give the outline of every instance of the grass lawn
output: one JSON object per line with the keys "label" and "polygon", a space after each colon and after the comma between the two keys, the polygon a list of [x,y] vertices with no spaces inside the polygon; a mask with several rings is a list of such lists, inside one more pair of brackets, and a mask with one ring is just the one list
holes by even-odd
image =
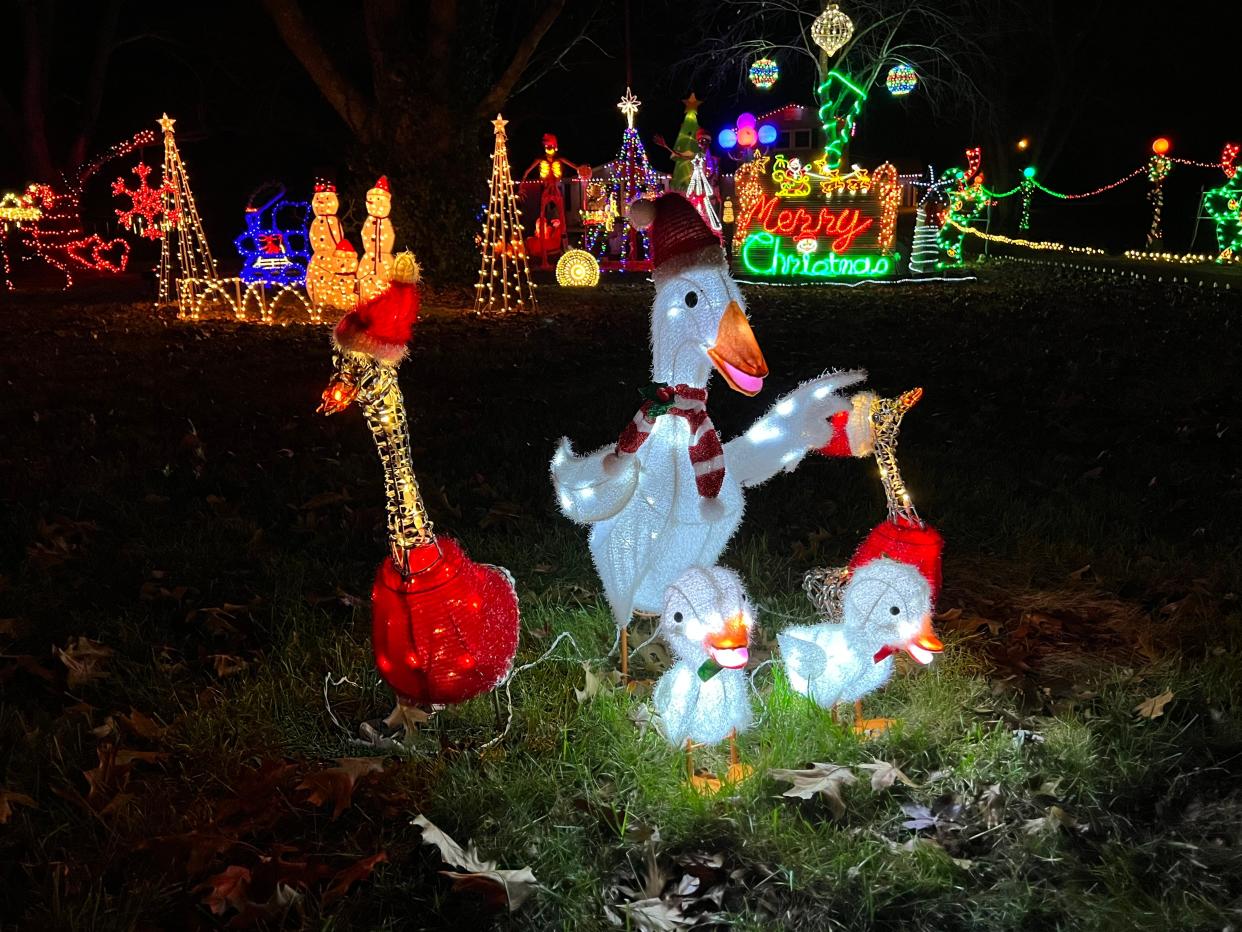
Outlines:
{"label": "grass lawn", "polygon": [[[782,392],[826,368],[866,367],[881,393],[926,388],[902,433],[902,470],[921,511],[948,539],[938,630],[948,649],[928,670],[904,668],[866,711],[899,719],[888,733],[867,741],[787,689],[771,664],[757,674],[761,723],[739,742],[756,775],[731,794],[701,799],[684,785],[685,762],[645,721],[646,698],[665,658],[654,648],[633,661],[634,689],[613,686],[613,627],[579,529],[556,512],[546,464],[560,435],[587,450],[617,438],[648,376],[646,283],[580,292],[543,288],[537,315],[483,320],[463,314],[464,293],[433,294],[402,375],[420,482],[437,529],[515,573],[524,614],[519,664],[539,658],[562,631],[574,637],[512,683],[513,727],[496,747],[497,706],[489,696],[435,715],[396,749],[360,744],[357,725],[387,713],[392,698],[371,667],[367,590],[384,549],[382,475],[361,416],[313,413],[331,369],[326,328],[176,322],[112,291],[5,297],[0,424],[0,927],[20,929],[401,928],[664,929],[698,923],[744,929],[1224,929],[1242,921],[1242,419],[1238,407],[1242,295],[998,264],[973,283],[845,289],[750,288],[749,313],[773,374],[757,400],[713,383],[712,416],[726,439],[745,429]],[[810,567],[841,564],[884,510],[872,462],[813,459],[749,495],[746,522],[726,553],[758,604],[762,660],[782,626],[812,617],[800,581]],[[539,885],[511,915],[486,883],[460,882],[411,820],[419,814],[502,869],[531,868]],[[796,799],[768,770],[841,764],[827,792]],[[703,749],[698,765],[721,770],[727,752]]]}

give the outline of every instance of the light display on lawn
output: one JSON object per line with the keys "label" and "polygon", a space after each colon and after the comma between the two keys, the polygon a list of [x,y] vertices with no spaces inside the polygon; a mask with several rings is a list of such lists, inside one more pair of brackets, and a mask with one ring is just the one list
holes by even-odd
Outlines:
{"label": "light display on lawn", "polygon": [[593,287],[599,284],[600,272],[598,261],[592,254],[580,249],[571,249],[565,251],[558,260],[556,267],[556,282],[563,287]]}
{"label": "light display on lawn", "polygon": [[[738,574],[725,568],[695,566],[685,571],[666,589],[657,632],[675,658],[675,664],[662,675],[655,688],[652,700],[664,735],[673,746],[686,748],[688,779],[699,790],[707,790],[738,781],[750,771],[737,761],[736,735],[751,727],[753,715],[745,669],[748,662],[750,640],[754,622],[749,600]],[[695,774],[692,753],[696,746],[717,744],[729,738],[733,762],[723,781]]]}
{"label": "light display on lawn", "polygon": [[384,469],[390,552],[379,567],[372,592],[373,646],[378,670],[404,704],[457,704],[494,688],[510,671],[517,647],[519,626],[518,603],[512,579],[505,569],[472,562],[453,538],[435,536],[415,479],[404,403],[396,374],[412,337],[419,305],[417,264],[408,252],[396,260],[389,289],[345,315],[334,331],[336,373],[325,390],[319,411],[333,415],[357,401],[371,430]]}
{"label": "light display on lawn", "polygon": [[819,174],[797,160],[777,154],[766,177],[744,166],[738,172],[739,212],[734,232],[737,260],[748,275],[765,278],[810,281],[883,278],[896,272],[899,257],[892,255],[901,187],[892,165],[881,166],[874,175],[861,172]]}
{"label": "light display on lawn", "polygon": [[894,399],[874,398],[857,403],[867,409],[874,437],[874,453],[886,501],[888,517],[871,531],[845,568],[813,570],[806,578],[806,589],[823,621],[816,625],[787,627],[777,638],[791,687],[827,709],[852,700],[855,704],[855,728],[861,732],[886,727],[887,720],[863,719],[860,699],[889,681],[893,672],[893,655],[903,650],[919,665],[928,664],[944,648],[932,627],[932,615],[941,583],[942,539],[938,532],[920,519],[898,469],[896,450],[902,417],[923,395],[918,387]]}
{"label": "light display on lawn", "polygon": [[363,251],[357,265],[358,297],[359,302],[369,301],[387,289],[392,270],[395,233],[390,217],[392,197],[387,177],[382,175],[366,193],[365,204],[367,216],[362,225],[361,236]]}
{"label": "light display on lawn", "polygon": [[267,202],[257,206],[252,201],[246,208],[245,218],[247,229],[233,241],[244,261],[239,277],[246,283],[260,282],[268,284],[301,285],[306,283],[310,254],[308,247],[307,221],[311,210],[309,203],[286,201],[283,185]]}
{"label": "light display on lawn", "polygon": [[1218,261],[1224,261],[1242,256],[1242,172],[1238,172],[1234,163],[1239,151],[1238,145],[1231,143],[1226,145],[1221,157],[1221,166],[1227,179],[1224,185],[1206,192],[1204,196],[1204,208],[1215,224],[1217,241],[1219,249]]}
{"label": "light display on lawn", "polygon": [[886,86],[889,92],[895,97],[900,97],[908,95],[914,91],[918,84],[918,77],[916,71],[908,64],[901,63],[894,66],[888,73],[886,79]]}
{"label": "light display on lawn", "polygon": [[592,176],[590,166],[579,166],[559,154],[559,144],[555,134],[547,133],[541,138],[545,154],[530,164],[522,177],[523,182],[537,169],[540,187],[540,208],[535,227],[535,236],[527,240],[528,252],[540,257],[542,268],[548,268],[548,258],[563,251],[568,243],[566,216],[561,184],[565,176],[565,168],[572,170],[581,178],[588,179]]}
{"label": "light display on lawn", "polygon": [[836,3],[830,3],[822,13],[812,22],[811,33],[812,39],[829,57],[833,56],[850,41],[854,32],[854,25],[851,19],[841,11]]}
{"label": "light display on lawn", "polygon": [[979,217],[990,204],[993,196],[983,185],[983,179],[979,171],[981,160],[981,150],[976,147],[966,151],[968,168],[954,167],[945,172],[941,183],[949,201],[937,239],[943,258],[939,264],[941,268],[959,268],[964,263],[963,240],[973,221]]}
{"label": "light display on lawn", "polygon": [[[108,162],[125,156],[154,141],[154,133],[144,130],[130,139],[117,144],[77,168],[60,187],[45,183],[32,183],[21,196],[6,194],[3,220],[6,230],[11,226],[16,229],[15,242],[21,251],[63,273],[65,289],[71,287],[75,270],[117,274],[126,268],[130,246],[123,238],[105,239],[97,233],[85,233],[81,213],[81,200],[86,184]],[[13,290],[7,249],[0,241],[0,263],[4,268],[6,289]]]}
{"label": "light display on lawn", "polygon": [[175,120],[164,113],[158,122],[163,133],[164,153],[162,184],[163,216],[176,219],[161,240],[161,256],[157,272],[158,278],[157,304],[162,305],[177,303],[181,316],[192,316],[199,312],[198,296],[218,275],[190,186],[188,176],[175,140]]}
{"label": "light display on lawn", "polygon": [[936,269],[940,253],[937,243],[938,226],[931,221],[928,215],[928,206],[922,202],[917,209],[915,227],[909,265],[911,273],[918,275],[928,274]]}
{"label": "light display on lawn", "polygon": [[342,312],[350,310],[356,305],[356,286],[357,254],[344,237],[342,226],[338,217],[339,201],[335,185],[322,179],[315,182],[311,205],[314,216],[308,229],[312,253],[307,273],[306,290],[313,306]]}
{"label": "light display on lawn", "polygon": [[635,228],[629,221],[629,206],[636,200],[653,197],[661,191],[662,185],[659,178],[651,167],[643,144],[633,124],[640,102],[628,87],[618,106],[628,120],[618,157],[610,164],[607,174],[607,187],[609,199],[617,208],[619,215],[610,232],[604,224],[592,225],[588,231],[584,247],[598,257],[602,268],[623,271],[645,271],[650,269],[648,234]]}
{"label": "light display on lawn", "polygon": [[534,290],[527,259],[519,207],[512,178],[507,147],[506,121],[499,113],[492,122],[495,139],[489,188],[489,197],[481,233],[477,239],[482,254],[479,276],[476,286],[475,311],[504,311],[534,309],[536,305]]}
{"label": "light display on lawn", "polygon": [[723,444],[708,414],[708,383],[715,369],[733,390],[752,396],[762,389],[768,369],[745,314],[745,301],[729,273],[722,245],[684,196],[670,193],[633,206],[633,217],[651,230],[656,294],[651,314],[652,382],[640,391],[640,408],[615,442],[587,455],[576,455],[567,437],[562,440],[550,466],[561,512],[578,523],[590,525],[590,549],[616,624],[625,635],[633,610],[659,614],[663,609],[665,589],[692,566],[713,566],[741,522],[744,490],[797,467],[808,451],[833,445],[832,454],[862,455],[870,452],[869,425],[838,392],[863,378],[860,373],[835,373],[808,381],[781,399],[743,435]]}
{"label": "light display on lawn", "polygon": [[770,122],[759,122],[753,114],[746,112],[739,115],[735,126],[722,129],[717,136],[717,144],[728,153],[738,149],[745,153],[752,152],[758,146],[769,147],[778,139],[778,131],[776,125]]}
{"label": "light display on lawn", "polygon": [[686,195],[709,227],[718,237],[722,235],[723,227],[713,205],[714,192],[709,179],[704,156],[698,154],[693,161],[693,169]]}
{"label": "light display on lawn", "polygon": [[1172,163],[1167,154],[1171,148],[1168,140],[1162,137],[1153,142],[1153,153],[1148,163],[1148,179],[1152,185],[1148,198],[1152,206],[1152,219],[1145,243],[1148,249],[1159,248],[1163,240],[1162,225],[1162,216],[1164,200],[1163,184],[1171,169]]}
{"label": "light display on lawn", "polygon": [[759,90],[764,91],[770,90],[778,81],[780,74],[779,66],[774,60],[765,57],[757,60],[751,64],[748,70],[748,77],[754,87]]}
{"label": "light display on lawn", "polygon": [[131,206],[127,209],[116,209],[115,213],[123,226],[132,233],[151,239],[159,239],[178,222],[178,216],[164,216],[165,197],[169,193],[166,182],[155,188],[149,187],[148,178],[153,169],[140,161],[131,171],[138,179],[138,184],[134,189],[130,189],[123,178],[118,178],[113,182],[112,191],[114,196],[130,198]]}

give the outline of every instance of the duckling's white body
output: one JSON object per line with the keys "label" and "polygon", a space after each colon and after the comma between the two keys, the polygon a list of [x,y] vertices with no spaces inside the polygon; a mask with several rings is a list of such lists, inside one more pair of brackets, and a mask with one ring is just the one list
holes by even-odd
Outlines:
{"label": "duckling's white body", "polygon": [[851,638],[841,623],[826,622],[814,625],[789,627],[778,634],[778,642],[789,680],[794,690],[810,698],[823,708],[830,708],[839,703],[857,700],[883,686],[891,679],[895,663],[890,655],[876,663],[873,651],[867,653],[865,647],[851,644]]}
{"label": "duckling's white body", "polygon": [[688,739],[698,744],[715,744],[751,725],[753,716],[744,668],[749,658],[748,647],[753,620],[747,595],[736,572],[719,567],[693,567],[680,574],[664,593],[658,632],[678,661],[658,681],[652,698],[663,732],[672,745],[681,745]]}

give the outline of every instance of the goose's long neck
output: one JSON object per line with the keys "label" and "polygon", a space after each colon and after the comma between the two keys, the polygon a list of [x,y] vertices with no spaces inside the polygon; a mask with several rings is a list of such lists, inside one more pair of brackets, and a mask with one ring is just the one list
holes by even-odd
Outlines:
{"label": "goose's long neck", "polygon": [[673,385],[684,384],[696,387],[706,387],[712,371],[711,365],[699,348],[689,341],[672,344],[681,335],[670,331],[673,322],[659,322],[652,330],[653,355],[652,360],[652,381]]}
{"label": "goose's long neck", "polygon": [[358,400],[373,436],[384,472],[387,503],[387,519],[390,547],[394,563],[404,576],[409,574],[409,555],[411,550],[434,541],[435,537],[413,472],[411,450],[404,405],[398,382],[396,368],[366,358],[357,371]]}

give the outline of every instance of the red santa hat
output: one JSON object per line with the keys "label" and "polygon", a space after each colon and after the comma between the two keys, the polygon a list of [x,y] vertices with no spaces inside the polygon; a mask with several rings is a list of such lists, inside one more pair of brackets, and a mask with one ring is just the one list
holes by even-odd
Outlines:
{"label": "red santa hat", "polygon": [[363,353],[384,364],[396,365],[404,358],[416,324],[420,303],[419,291],[417,286],[420,276],[418,265],[411,252],[404,252],[396,257],[389,287],[379,295],[345,315],[334,330],[333,341],[338,350]]}
{"label": "red santa hat", "polygon": [[850,560],[848,567],[850,574],[880,557],[884,557],[914,567],[929,585],[933,604],[937,601],[942,579],[941,566],[944,543],[941,534],[929,525],[916,523],[901,515],[884,520],[869,533]]}
{"label": "red santa hat", "polygon": [[726,257],[719,238],[709,227],[690,201],[682,194],[672,192],[664,194],[653,200],[640,199],[629,204],[629,221],[634,227],[648,231],[654,278],[658,285],[661,275],[673,275],[690,266],[708,264],[726,267]]}
{"label": "red santa hat", "polygon": [[336,193],[336,187],[333,183],[324,179],[316,179],[314,186],[314,193]]}
{"label": "red santa hat", "polygon": [[336,251],[356,252],[355,248],[349,240],[345,239],[342,239],[336,243]]}
{"label": "red santa hat", "polygon": [[374,184],[373,189],[377,189],[390,194],[390,189],[388,180],[386,175],[382,175]]}

